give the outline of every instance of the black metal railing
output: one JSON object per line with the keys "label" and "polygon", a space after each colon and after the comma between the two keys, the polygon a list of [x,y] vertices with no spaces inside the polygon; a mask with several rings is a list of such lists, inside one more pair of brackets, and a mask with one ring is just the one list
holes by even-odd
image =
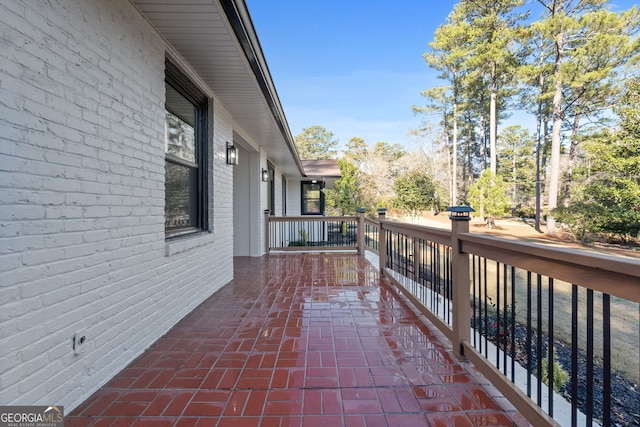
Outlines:
{"label": "black metal railing", "polygon": [[[471,325],[475,333],[471,336],[471,345],[512,382],[523,384],[526,395],[552,417],[565,416],[567,405],[560,399],[560,395],[570,396],[570,417],[564,418],[564,425],[590,425],[595,421],[605,426],[626,424],[616,416],[625,410],[623,405],[618,405],[611,395],[611,377],[615,371],[611,353],[612,325],[610,295],[506,264],[494,261],[482,256],[472,255],[471,305]],[[637,305],[630,301],[618,300],[615,308],[631,316],[625,318],[639,326]],[[635,399],[639,398],[637,389],[630,389],[629,393],[635,393]],[[614,339],[620,333],[613,333]],[[564,404],[560,410],[558,404]]]}
{"label": "black metal railing", "polygon": [[378,255],[379,247],[379,226],[377,222],[367,218],[366,217],[364,225],[364,244],[366,249]]}
{"label": "black metal railing", "polygon": [[[399,223],[382,219],[380,225],[384,247],[381,251],[383,271],[454,343],[454,349],[475,363],[533,424],[590,425],[594,422],[605,426],[637,424],[640,396],[637,385],[640,366],[637,355],[640,350],[640,261],[597,254],[575,249],[563,249],[539,244],[516,242],[498,238]],[[624,394],[611,396],[613,377],[628,379]]]}
{"label": "black metal railing", "polygon": [[358,249],[358,238],[359,218],[354,216],[344,216],[342,217],[269,217],[267,239],[268,250],[305,250],[316,249],[320,250],[351,249]]}
{"label": "black metal railing", "polygon": [[450,246],[434,241],[422,238],[417,238],[399,231],[386,229],[386,252],[385,263],[387,269],[395,273],[397,278],[407,278],[402,281],[404,289],[410,293],[417,301],[450,327],[452,323],[452,310],[451,251]]}
{"label": "black metal railing", "polygon": [[[592,422],[603,425],[638,425],[640,361],[640,261],[579,250],[515,241],[468,233],[468,222],[454,221],[452,230],[425,227],[386,220],[382,211],[379,222],[364,218],[362,212],[353,217],[267,217],[267,250],[354,249],[379,253],[381,273],[390,279],[453,343],[453,350],[458,356],[469,358],[533,425],[552,425],[591,426]],[[624,392],[613,392],[613,381],[623,384]]]}

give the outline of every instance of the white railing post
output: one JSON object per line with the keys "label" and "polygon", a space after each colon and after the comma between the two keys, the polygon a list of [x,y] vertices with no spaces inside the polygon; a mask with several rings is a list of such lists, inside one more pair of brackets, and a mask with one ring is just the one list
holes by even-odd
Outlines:
{"label": "white railing post", "polygon": [[453,206],[446,210],[451,212],[450,217],[452,224],[451,242],[452,258],[452,316],[453,348],[454,354],[460,358],[465,358],[463,348],[463,342],[470,340],[470,296],[469,255],[462,252],[461,243],[459,239],[460,233],[469,233],[469,224],[470,218],[469,213],[473,211],[470,207],[462,206]]}

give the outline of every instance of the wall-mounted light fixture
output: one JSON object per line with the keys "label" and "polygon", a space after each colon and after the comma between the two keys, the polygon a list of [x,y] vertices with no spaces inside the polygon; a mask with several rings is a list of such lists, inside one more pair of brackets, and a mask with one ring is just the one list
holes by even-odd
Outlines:
{"label": "wall-mounted light fixture", "polygon": [[238,163],[238,152],[236,147],[227,142],[226,145],[226,163],[230,165],[237,165]]}
{"label": "wall-mounted light fixture", "polygon": [[268,182],[269,180],[269,172],[268,170],[263,168],[261,174],[261,178],[263,182]]}

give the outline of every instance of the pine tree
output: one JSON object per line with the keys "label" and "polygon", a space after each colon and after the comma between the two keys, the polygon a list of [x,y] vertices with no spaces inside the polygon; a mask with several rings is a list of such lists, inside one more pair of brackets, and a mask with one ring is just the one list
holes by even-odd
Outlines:
{"label": "pine tree", "polygon": [[434,208],[436,203],[436,186],[432,178],[427,174],[420,170],[415,169],[406,173],[397,179],[394,184],[395,198],[393,202],[394,206],[409,213],[415,219],[420,213],[430,208]]}
{"label": "pine tree", "polygon": [[328,205],[335,209],[339,215],[352,215],[356,213],[356,209],[363,206],[363,200],[361,192],[361,173],[355,165],[345,157],[338,160],[338,164],[341,172],[341,177],[335,181],[334,188],[325,191]]}
{"label": "pine tree", "polygon": [[626,240],[639,236],[640,232],[640,168],[640,78],[627,81],[627,88],[616,110],[620,117],[620,128],[613,131],[606,131],[588,138],[584,143],[588,161],[584,166],[576,171],[578,176],[583,177],[586,181],[579,195],[566,207],[561,207],[553,213],[569,226],[578,240],[583,240],[589,232],[613,235]]}
{"label": "pine tree", "polygon": [[[507,188],[501,177],[493,174],[487,169],[482,172],[481,176],[478,180],[469,190],[468,197],[470,205],[477,211],[482,219],[492,219],[498,217],[502,217],[510,213],[511,207],[511,201],[507,193]],[[487,224],[490,225],[492,222],[488,220]]]}
{"label": "pine tree", "polygon": [[[596,74],[586,72],[585,66],[599,65],[601,47],[604,43],[613,48],[619,41],[618,37],[627,38],[637,25],[637,12],[634,8],[620,15],[607,13],[602,9],[608,0],[583,0],[576,2],[569,0],[538,0],[545,10],[544,18],[533,25],[547,41],[552,48],[553,73],[550,77],[553,91],[548,95],[552,100],[553,107],[552,116],[552,127],[548,207],[550,212],[558,206],[559,195],[561,142],[563,127],[569,106],[575,105],[579,98],[589,93],[588,88],[609,76],[613,69],[606,66],[600,67],[598,80],[591,80]],[[550,214],[547,219],[547,235],[555,235],[555,218]],[[622,54],[621,58],[629,57],[630,51]],[[609,53],[615,57],[617,54],[615,49]],[[573,89],[572,99],[567,94]],[[604,19],[608,24],[602,25]],[[633,43],[631,39],[626,40]]]}
{"label": "pine tree", "polygon": [[294,137],[295,142],[299,157],[303,159],[315,160],[320,159],[332,159],[336,158],[337,153],[336,149],[339,141],[334,138],[334,134],[323,127],[318,125],[302,129],[302,132]]}
{"label": "pine tree", "polygon": [[[496,147],[498,115],[498,99],[501,95],[505,100],[510,94],[510,90],[514,85],[520,60],[519,44],[517,42],[521,24],[528,14],[517,12],[517,8],[523,4],[523,0],[462,0],[460,4],[460,10],[469,22],[471,40],[467,48],[471,50],[465,61],[464,66],[469,72],[472,78],[480,79],[485,82],[489,92],[489,135],[490,169],[494,175],[497,171],[497,152]],[[505,103],[503,98],[502,107]]]}

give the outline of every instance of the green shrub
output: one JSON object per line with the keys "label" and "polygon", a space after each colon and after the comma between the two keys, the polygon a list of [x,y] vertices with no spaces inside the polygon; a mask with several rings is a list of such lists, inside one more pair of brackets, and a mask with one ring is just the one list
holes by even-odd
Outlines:
{"label": "green shrub", "polygon": [[300,242],[303,244],[306,244],[308,240],[308,235],[307,231],[303,229],[299,229]]}
{"label": "green shrub", "polygon": [[[559,393],[564,386],[569,380],[570,376],[568,372],[564,369],[558,360],[557,351],[555,347],[553,347],[553,370],[552,368],[553,387],[554,391]],[[548,355],[548,350],[547,353],[541,362],[542,374],[542,382],[548,385],[549,370]]]}

